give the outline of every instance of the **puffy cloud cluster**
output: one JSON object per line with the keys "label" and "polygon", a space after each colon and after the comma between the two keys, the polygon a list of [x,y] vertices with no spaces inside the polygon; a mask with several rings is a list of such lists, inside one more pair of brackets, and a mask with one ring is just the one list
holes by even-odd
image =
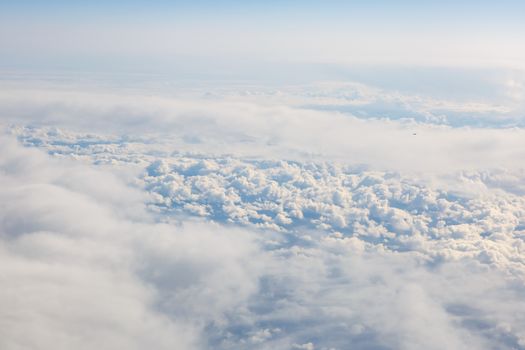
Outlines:
{"label": "puffy cloud cluster", "polygon": [[[475,115],[476,108],[490,114],[496,124],[482,123],[483,128],[471,127],[472,123],[463,123],[461,127],[419,118],[404,118],[405,113],[388,106],[374,108],[383,92],[376,92],[370,99],[358,97],[357,105],[362,102],[366,117],[356,117],[359,113],[347,113],[339,108],[323,108],[323,104],[335,102],[300,97],[297,101],[286,92],[282,98],[251,97],[208,96],[200,90],[185,94],[179,91],[149,95],[139,92],[79,89],[67,92],[62,88],[0,88],[0,118],[4,123],[40,126],[51,126],[85,133],[78,141],[89,141],[92,133],[113,133],[120,136],[127,151],[138,152],[131,147],[139,147],[139,153],[195,152],[215,156],[225,154],[271,159],[324,160],[355,164],[366,164],[381,170],[424,171],[439,173],[462,169],[484,170],[488,167],[521,168],[515,160],[525,158],[525,131],[521,128],[501,128],[507,124],[496,106],[471,106],[457,103],[453,107],[444,102],[445,108],[465,108],[466,115]],[[426,104],[442,105],[438,102],[419,101],[415,96],[412,102],[391,102],[402,105],[411,105],[410,109],[426,109]],[[45,135],[34,140],[36,142],[59,141],[56,135]],[[89,146],[95,151],[113,145],[87,143],[76,146]],[[383,108],[399,118],[390,117],[376,111]],[[518,121],[509,125],[520,125],[520,114],[516,114]],[[425,106],[413,107],[417,102]],[[304,106],[312,99],[311,106]]]}
{"label": "puffy cloud cluster", "polygon": [[36,151],[21,148],[10,140],[2,139],[0,165],[0,206],[0,286],[0,348],[5,349],[91,349],[95,347],[103,349],[128,348],[189,349],[203,347],[202,330],[209,322],[220,322],[225,311],[235,309],[257,287],[257,248],[245,233],[232,229],[227,230],[211,225],[188,224],[182,227],[157,223],[143,209],[144,195],[129,188],[111,174],[65,162],[54,161]]}
{"label": "puffy cloud cluster", "polygon": [[[521,127],[525,125],[522,113],[524,105],[523,94],[519,95],[511,89],[503,96],[485,96],[475,99],[456,93],[456,99],[446,99],[424,94],[401,92],[397,90],[374,87],[356,82],[346,82],[328,81],[302,85],[281,87],[278,89],[255,87],[241,91],[224,90],[216,92],[212,96],[224,98],[247,100],[255,102],[262,100],[271,103],[296,106],[301,108],[344,113],[362,119],[377,119],[411,121],[457,127],[465,126],[486,127]],[[512,86],[517,88],[516,82]]]}
{"label": "puffy cloud cluster", "polygon": [[354,170],[331,164],[322,164],[279,161],[251,161],[228,158],[194,158],[181,156],[170,160],[153,162],[148,168],[144,180],[146,190],[159,194],[155,203],[171,211],[180,211],[210,218],[214,220],[253,225],[257,227],[284,232],[323,231],[346,237],[351,236],[397,251],[418,251],[436,260],[469,257],[507,269],[515,269],[525,276],[525,262],[523,258],[525,230],[525,200],[520,196],[502,193],[473,196],[436,189],[404,178],[397,174]]}
{"label": "puffy cloud cluster", "polygon": [[[525,349],[525,262],[523,258],[525,230],[524,174],[517,161],[524,154],[523,130],[472,129],[383,120],[364,120],[333,112],[315,111],[324,104],[369,103],[329,87],[326,96],[317,91],[274,98],[207,96],[203,98],[159,97],[9,88],[0,98],[1,122],[29,123],[8,129],[24,145],[44,149],[49,155],[2,138],[0,148],[0,348],[109,349],[350,349]],[[485,105],[469,107],[499,113],[497,107]],[[309,101],[318,100],[317,106],[304,108],[306,94]],[[429,171],[416,176],[412,170]]]}
{"label": "puffy cloud cluster", "polygon": [[132,165],[139,178],[131,181],[151,194],[148,202],[166,213],[173,215],[193,215],[224,223],[231,223],[288,233],[299,233],[303,236],[323,234],[350,236],[395,251],[417,251],[433,263],[470,258],[525,277],[525,262],[523,258],[525,229],[525,200],[522,196],[523,172],[502,170],[466,171],[448,175],[447,183],[434,183],[393,172],[384,172],[330,162],[318,163],[312,162],[258,160],[228,156],[223,157],[152,151],[150,141],[92,134],[86,135],[45,128],[11,128],[25,144],[47,148],[51,154],[83,159],[96,164]]}
{"label": "puffy cloud cluster", "polygon": [[[10,140],[2,140],[1,173],[0,210],[0,320],[0,344],[3,349],[44,348],[65,349],[115,348],[142,349],[154,347],[161,349],[345,349],[350,347],[358,349],[470,349],[525,349],[523,280],[505,277],[497,271],[468,258],[432,266],[417,252],[393,252],[358,238],[334,234],[306,237],[300,233],[248,231],[206,223],[170,222],[141,209],[145,195],[130,188],[112,174],[90,166],[51,158],[34,150],[22,148]],[[153,177],[166,176],[175,168],[157,163],[149,169]]]}

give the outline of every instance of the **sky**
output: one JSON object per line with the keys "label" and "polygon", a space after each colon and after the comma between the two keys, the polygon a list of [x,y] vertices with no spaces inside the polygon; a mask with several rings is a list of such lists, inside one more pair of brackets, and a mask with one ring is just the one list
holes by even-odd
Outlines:
{"label": "sky", "polygon": [[43,69],[102,70],[121,69],[164,72],[174,71],[177,65],[190,65],[199,62],[194,71],[212,66],[233,70],[239,65],[260,66],[264,64],[353,64],[438,66],[523,68],[525,53],[521,41],[525,32],[525,26],[520,15],[525,8],[521,1],[450,1],[430,2],[408,1],[288,1],[249,2],[239,1],[149,1],[102,1],[80,2],[52,1],[21,1],[0,3],[0,47],[3,67],[31,67]]}

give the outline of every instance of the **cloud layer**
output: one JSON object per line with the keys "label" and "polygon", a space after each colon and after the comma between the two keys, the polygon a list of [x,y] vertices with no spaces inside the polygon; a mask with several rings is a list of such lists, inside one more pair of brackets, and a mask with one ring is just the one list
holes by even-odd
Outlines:
{"label": "cloud layer", "polygon": [[[317,206],[328,213],[346,200],[337,190],[352,190],[357,208],[341,206],[341,210],[360,211],[368,227],[362,234],[340,234],[331,227],[297,229],[282,233],[221,227],[211,224],[186,222],[181,227],[168,218],[143,211],[144,194],[129,187],[112,174],[63,160],[51,159],[39,152],[22,148],[10,140],[2,140],[2,176],[1,258],[2,262],[2,346],[8,349],[43,346],[61,349],[123,346],[129,348],[201,348],[320,349],[356,347],[361,349],[476,348],[524,348],[523,320],[523,278],[513,271],[512,265],[521,266],[519,239],[508,241],[474,238],[472,228],[467,236],[429,237],[419,245],[432,244],[441,259],[433,259],[412,244],[398,251],[386,242],[366,242],[376,228],[400,217],[410,220],[419,214],[401,214],[402,209],[387,209],[395,201],[426,195],[448,207],[436,215],[452,215],[455,220],[466,220],[475,226],[490,222],[460,216],[473,212],[476,205],[483,216],[483,203],[457,200],[402,182],[385,174],[331,174],[335,169],[286,163],[243,163],[237,160],[179,158],[175,163],[153,163],[145,179],[152,187],[185,175],[192,186],[201,181],[201,196],[186,198],[187,203],[204,206],[222,198],[211,184],[218,178],[206,171],[219,164],[226,171],[231,165],[232,182],[243,184],[242,174],[253,174],[240,190],[247,190],[260,179],[264,195],[250,203],[238,204],[240,210],[263,204],[282,203],[292,195],[297,205]],[[298,187],[295,194],[282,195],[292,182],[294,168],[303,180],[310,178],[315,186]],[[366,206],[386,205],[385,217],[376,217]],[[490,256],[512,246],[519,251],[504,257]],[[338,181],[352,179],[362,186],[337,187]],[[485,247],[486,261],[468,247]],[[113,184],[102,191],[93,190],[93,183]],[[402,227],[392,226],[392,233],[403,233]],[[452,230],[454,223],[448,223],[442,231]],[[389,231],[383,229],[377,237],[388,236]],[[183,182],[176,188],[184,192],[186,187]],[[303,199],[308,192],[313,196],[310,201]],[[501,271],[513,273],[506,278]],[[281,176],[279,183],[270,179]]]}
{"label": "cloud layer", "polygon": [[0,346],[6,349],[42,348],[69,349],[157,348],[162,349],[525,349],[525,262],[523,258],[525,230],[524,174],[519,163],[524,144],[523,129],[455,127],[438,123],[360,118],[303,107],[303,98],[281,97],[228,97],[223,94],[185,99],[124,94],[9,89],[0,99],[3,124],[12,124],[0,141]]}
{"label": "cloud layer", "polygon": [[[365,164],[379,170],[420,171],[438,173],[469,169],[482,170],[501,167],[520,170],[515,160],[524,158],[525,136],[523,128],[501,128],[507,125],[519,125],[523,121],[518,117],[500,118],[501,106],[481,105],[445,105],[449,111],[452,125],[439,121],[439,102],[411,100],[405,108],[409,118],[400,120],[393,117],[382,118],[376,109],[385,103],[399,104],[403,99],[398,96],[385,96],[377,91],[369,96],[357,97],[351,104],[364,103],[365,119],[338,112],[337,104],[335,110],[319,111],[327,98],[316,102],[315,108],[303,107],[304,97],[299,103],[291,97],[269,101],[265,98],[231,98],[196,94],[168,96],[163,95],[145,96],[139,92],[117,93],[110,91],[67,92],[62,89],[7,89],[0,99],[0,109],[4,123],[52,126],[95,133],[101,132],[127,136],[126,145],[135,139],[150,145],[150,152],[171,152],[175,150],[217,155],[227,154],[274,159],[313,160],[335,160],[348,164]],[[478,122],[484,118],[454,118],[454,108],[463,108],[466,115],[489,114],[485,122]],[[337,100],[342,92],[336,89],[329,93]],[[469,120],[481,123],[482,128],[471,126]],[[404,114],[392,111],[391,116]],[[453,126],[455,120],[461,127]],[[409,117],[416,112],[415,118]]]}
{"label": "cloud layer", "polygon": [[[2,305],[2,349],[38,348],[79,349],[126,347],[131,349],[158,348],[193,348],[198,346],[201,328],[208,322],[221,318],[224,311],[232,308],[256,287],[256,281],[250,274],[254,247],[247,235],[235,230],[225,230],[213,225],[190,225],[177,228],[164,224],[156,224],[143,213],[136,213],[141,206],[141,194],[128,188],[112,175],[74,165],[53,161],[38,152],[22,149],[11,141],[2,139],[2,149],[8,151],[2,154],[1,165],[3,187],[0,195],[2,206],[0,234],[1,238],[2,284],[0,301]],[[93,184],[112,184],[103,191],[93,191]],[[84,176],[87,169],[89,180]]]}

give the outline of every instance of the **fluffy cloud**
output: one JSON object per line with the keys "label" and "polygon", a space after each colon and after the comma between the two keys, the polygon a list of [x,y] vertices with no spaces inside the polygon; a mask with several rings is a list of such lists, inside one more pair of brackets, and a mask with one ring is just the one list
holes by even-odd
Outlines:
{"label": "fluffy cloud", "polygon": [[[524,178],[522,173],[499,170],[475,172],[461,172],[449,177],[446,184],[428,182],[394,172],[371,171],[330,162],[319,163],[311,162],[258,160],[230,157],[209,157],[203,155],[179,154],[165,155],[159,159],[154,155],[136,152],[145,146],[137,141],[131,146],[123,148],[121,139],[89,142],[81,136],[54,132],[52,138],[46,129],[16,130],[24,142],[45,147],[53,154],[84,158],[95,164],[138,164],[145,169],[134,184],[147,190],[151,197],[146,200],[166,214],[189,214],[220,222],[227,222],[283,232],[317,231],[358,237],[364,241],[382,245],[393,251],[417,251],[436,261],[461,259],[467,257],[525,276],[522,257],[525,216],[525,205],[520,186]],[[101,136],[89,135],[93,140]]]}
{"label": "fluffy cloud", "polygon": [[[89,169],[91,182],[82,180],[88,166],[50,158],[34,150],[23,149],[9,140],[1,142],[4,152],[1,160],[2,186],[1,236],[2,284],[0,297],[2,317],[2,347],[8,349],[35,348],[150,348],[248,348],[271,349],[306,348],[397,348],[401,349],[434,348],[466,349],[471,348],[524,348],[522,278],[503,277],[497,269],[467,256],[457,259],[430,260],[417,250],[397,252],[371,242],[337,233],[296,229],[287,233],[238,229],[188,221],[181,225],[171,219],[146,212],[141,205],[146,197],[105,170]],[[165,181],[164,176],[201,176],[201,182],[193,184],[206,193],[206,201],[219,204],[235,198],[225,180],[212,176],[232,165],[251,180],[230,179],[242,189],[248,190],[260,184],[269,204],[282,202],[289,181],[303,181],[302,190],[311,191],[312,200],[341,205],[353,199],[344,193],[326,191],[321,183],[341,180],[327,168],[268,162],[244,164],[238,160],[181,159],[175,164],[158,162],[147,168],[153,181]],[[389,187],[384,175],[360,174],[358,178],[370,194]],[[99,184],[109,183],[102,192],[93,189],[94,179]],[[279,180],[273,188],[265,183],[270,177]]]}
{"label": "fluffy cloud", "polygon": [[[287,98],[269,101],[264,98],[248,99],[203,96],[199,92],[187,95],[182,94],[146,96],[139,93],[117,93],[113,90],[103,91],[68,92],[61,89],[4,89],[0,102],[0,110],[4,123],[50,125],[88,132],[112,132],[118,136],[126,135],[125,143],[138,139],[148,144],[150,153],[179,151],[196,152],[212,155],[225,154],[276,159],[313,160],[336,160],[344,163],[365,164],[380,170],[423,171],[438,173],[461,169],[485,170],[489,167],[519,168],[515,161],[524,157],[524,130],[517,128],[489,128],[486,122],[483,128],[461,127],[406,120],[378,119],[363,119],[335,111],[323,111],[301,107]],[[498,121],[497,107],[486,106],[470,107],[461,105],[453,108],[467,108],[466,114],[475,114],[476,107],[489,112]],[[370,111],[370,116],[381,116],[369,105],[364,108]],[[100,149],[105,147],[104,143],[94,145],[88,138],[87,143]],[[420,106],[415,108],[424,109],[429,107]]]}
{"label": "fluffy cloud", "polygon": [[459,128],[402,121],[364,120],[332,112],[298,108],[304,101],[276,103],[263,99],[151,97],[94,92],[72,93],[61,90],[11,90],[0,98],[3,123],[16,123],[7,130],[20,141],[1,137],[0,167],[0,347],[8,349],[38,348],[75,349],[107,348],[250,349],[525,349],[524,248],[523,172],[515,160],[523,155],[523,130]]}
{"label": "fluffy cloud", "polygon": [[[0,217],[2,287],[0,294],[2,321],[2,349],[38,348],[77,349],[124,347],[132,349],[157,348],[191,348],[198,347],[200,330],[210,321],[220,321],[224,311],[234,308],[256,287],[256,274],[251,274],[254,245],[242,232],[195,224],[177,228],[171,225],[153,223],[144,212],[138,216],[133,205],[141,206],[142,195],[128,188],[112,175],[51,160],[38,152],[23,149],[9,141],[2,140],[2,158],[0,162],[3,184],[0,199],[2,206]],[[86,169],[91,177],[89,182],[81,183]],[[93,190],[94,184],[100,184],[104,190]]]}

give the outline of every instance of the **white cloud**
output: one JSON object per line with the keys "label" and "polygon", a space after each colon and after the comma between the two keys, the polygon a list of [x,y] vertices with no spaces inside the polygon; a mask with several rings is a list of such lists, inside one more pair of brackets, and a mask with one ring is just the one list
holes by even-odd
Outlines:
{"label": "white cloud", "polygon": [[0,346],[9,350],[40,347],[62,349],[112,348],[323,349],[422,349],[525,349],[525,305],[523,301],[525,220],[522,166],[515,161],[524,155],[523,129],[459,128],[402,121],[358,119],[335,112],[302,109],[286,95],[278,104],[264,99],[151,97],[129,94],[6,89],[0,100],[2,120],[23,145],[41,147],[40,151],[24,147],[2,136],[0,158]]}
{"label": "white cloud", "polygon": [[[101,168],[89,171],[100,182],[114,183],[102,193],[93,190],[91,182],[73,181],[90,166],[52,159],[35,150],[23,149],[7,139],[1,143],[10,153],[2,153],[0,165],[3,186],[0,192],[1,274],[1,347],[8,349],[38,347],[62,349],[105,348],[235,348],[286,349],[296,346],[316,349],[369,348],[417,349],[525,348],[522,277],[504,277],[500,271],[512,271],[508,265],[487,265],[469,257],[456,259],[443,255],[441,261],[432,260],[415,250],[393,253],[385,245],[366,243],[357,236],[299,231],[289,234],[243,230],[187,221],[182,225],[136,208],[130,212],[125,208],[140,206],[144,197]],[[297,174],[292,164],[282,162],[244,169],[238,160],[239,173],[261,182],[269,174],[280,178],[282,187]],[[197,168],[193,159],[181,159],[185,171],[213,179],[216,160],[204,159]],[[362,180],[363,186],[377,186],[376,191],[385,186],[385,175],[375,174]],[[326,191],[318,183],[313,165],[309,166],[315,201]],[[167,161],[161,176],[169,176],[174,166]],[[333,179],[329,168],[318,168],[326,179]],[[467,244],[467,240],[459,240],[458,249]],[[441,247],[437,252],[447,252],[451,247]],[[398,195],[409,196],[411,191],[405,190]],[[326,200],[333,200],[332,193],[327,193]],[[348,203],[337,196],[339,203]]]}
{"label": "white cloud", "polygon": [[[520,255],[525,218],[524,203],[519,191],[520,173],[499,171],[465,172],[449,177],[448,184],[430,183],[396,173],[366,171],[330,162],[324,163],[252,160],[229,157],[223,158],[177,154],[152,161],[156,158],[135,152],[136,147],[129,147],[130,152],[118,147],[111,147],[95,152],[89,146],[77,147],[85,142],[75,139],[75,134],[69,134],[70,144],[66,146],[44,133],[39,140],[52,152],[58,151],[54,145],[58,142],[60,154],[83,154],[96,163],[103,159],[115,159],[124,155],[124,164],[143,163],[146,170],[135,184],[147,190],[152,196],[144,199],[167,215],[190,214],[221,222],[226,222],[279,231],[299,233],[304,230],[310,230],[356,236],[365,241],[383,245],[388,249],[397,251],[416,250],[433,260],[470,258],[525,276]],[[29,135],[24,134],[22,139],[35,141],[40,131],[32,129]]]}
{"label": "white cloud", "polygon": [[[9,149],[9,153],[2,153],[1,165],[3,186],[0,195],[2,210],[0,217],[2,287],[0,294],[2,321],[2,349],[38,348],[79,349],[124,347],[129,349],[160,348],[190,348],[198,346],[200,329],[211,320],[219,321],[223,312],[243,301],[257,283],[250,273],[254,248],[247,235],[232,229],[226,232],[218,227],[188,224],[181,228],[151,223],[146,214],[136,215],[137,208],[129,215],[128,207],[141,206],[142,195],[126,187],[111,174],[51,160],[38,152],[23,149],[9,141],[2,140],[2,149]],[[103,193],[92,188],[95,183],[106,187]],[[89,182],[82,182],[86,170],[91,177]]]}
{"label": "white cloud", "polygon": [[[0,109],[5,123],[18,123],[70,128],[90,132],[101,131],[128,135],[128,139],[115,136],[119,144],[106,145],[85,135],[85,145],[92,145],[88,152],[100,152],[109,147],[120,149],[138,139],[145,143],[136,152],[145,153],[162,152],[167,155],[174,150],[218,155],[222,154],[279,159],[316,160],[333,160],[353,164],[365,164],[375,169],[387,170],[420,171],[439,173],[462,169],[481,169],[502,167],[514,169],[522,167],[514,160],[524,158],[524,129],[454,127],[424,123],[389,120],[364,120],[336,112],[311,110],[278,103],[274,104],[233,99],[174,98],[128,94],[82,92],[65,92],[61,90],[19,90],[10,88],[0,97]],[[65,145],[55,144],[57,150],[67,146],[67,141]]]}

